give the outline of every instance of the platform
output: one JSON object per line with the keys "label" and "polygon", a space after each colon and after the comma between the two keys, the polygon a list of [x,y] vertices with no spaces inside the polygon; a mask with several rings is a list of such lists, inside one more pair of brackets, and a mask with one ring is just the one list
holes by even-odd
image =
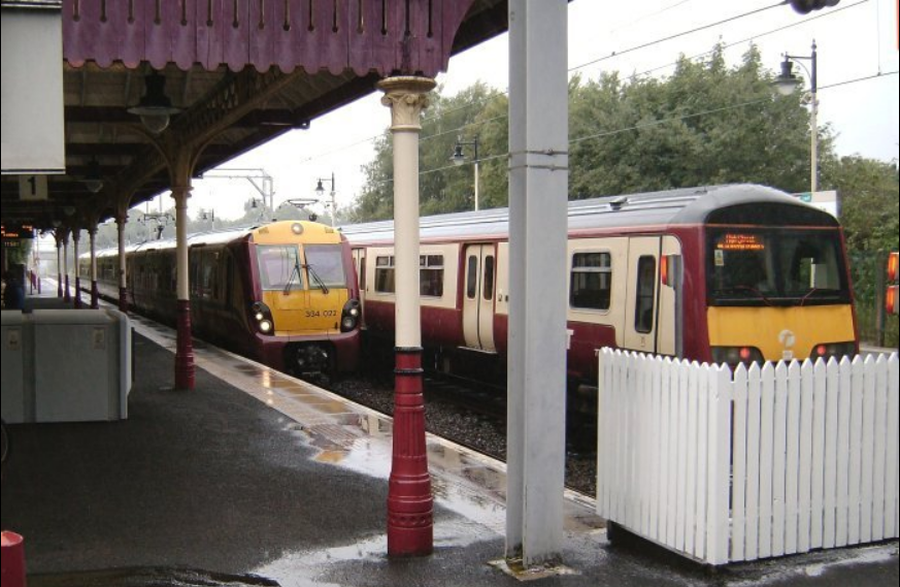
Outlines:
{"label": "platform", "polygon": [[[386,520],[391,424],[390,419],[303,382],[198,341],[195,348],[197,371],[195,392],[173,392],[175,332],[163,326],[136,317],[136,379],[127,422],[11,426],[12,450],[2,489],[2,527],[25,535],[30,587],[149,585],[278,585],[285,587],[497,586],[521,584],[493,565],[504,554],[504,464],[430,435],[428,445],[436,504],[434,556],[419,559],[391,560],[386,557]],[[677,565],[646,548],[612,547],[589,498],[572,493],[567,496],[565,575],[536,580],[536,585],[853,585],[892,586],[898,583],[898,543],[733,567],[712,575],[694,567]]]}

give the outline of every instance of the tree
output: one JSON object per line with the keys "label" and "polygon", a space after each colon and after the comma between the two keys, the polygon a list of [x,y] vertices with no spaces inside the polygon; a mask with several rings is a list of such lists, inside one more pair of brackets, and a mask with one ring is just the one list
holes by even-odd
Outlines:
{"label": "tree", "polygon": [[[470,141],[477,137],[480,145],[479,158],[485,159],[500,155],[500,162],[489,161],[482,164],[481,178],[490,186],[503,182],[506,170],[505,155],[507,151],[506,128],[506,101],[502,94],[480,82],[454,96],[445,98],[439,88],[432,96],[431,105],[423,116],[420,144],[420,201],[422,214],[469,210],[474,208],[474,183],[471,163],[456,168],[450,161],[457,140]],[[391,218],[393,214],[393,154],[391,137],[386,135],[376,141],[374,160],[363,168],[366,178],[366,184],[348,216],[354,222]],[[499,204],[498,190],[485,193],[481,201],[493,202],[497,205],[505,205],[505,192]]]}
{"label": "tree", "polygon": [[[716,46],[707,60],[699,62],[682,57],[670,78],[633,77],[625,82],[617,73],[605,74],[595,81],[585,81],[577,76],[570,81],[570,199],[736,182],[762,183],[791,192],[808,191],[810,168],[810,134],[809,113],[800,94],[784,97],[771,90],[772,73],[763,68],[758,48],[751,46],[738,66],[730,67],[725,63],[723,46]],[[421,214],[429,214],[473,209],[473,181],[471,164],[455,169],[447,161],[458,138],[465,141],[479,140],[481,164],[481,201],[484,208],[505,206],[507,202],[508,102],[506,96],[479,83],[454,96],[446,97],[438,89],[423,124],[421,148]],[[393,198],[391,141],[387,135],[377,142],[375,158],[364,168],[367,182],[350,215],[355,222],[392,217]],[[831,128],[823,127],[819,133],[820,160],[824,163],[834,158]]]}
{"label": "tree", "polygon": [[[616,73],[602,75],[599,81],[582,84],[576,79],[571,92],[571,197],[578,198],[714,184],[747,182],[771,185],[791,192],[802,191],[808,183],[810,164],[809,115],[798,96],[779,97],[771,90],[771,75],[762,69],[760,53],[752,46],[739,66],[730,69],[726,66],[721,45],[716,47],[707,61],[698,63],[682,57],[670,79],[634,78],[624,84]],[[831,157],[832,141],[828,127],[820,132],[820,158]]]}
{"label": "tree", "polygon": [[897,165],[855,156],[829,160],[823,169],[822,183],[830,189],[837,190],[841,198],[841,220],[847,236],[848,248],[858,251],[882,251],[897,250],[900,243],[900,224],[897,201],[900,196]]}

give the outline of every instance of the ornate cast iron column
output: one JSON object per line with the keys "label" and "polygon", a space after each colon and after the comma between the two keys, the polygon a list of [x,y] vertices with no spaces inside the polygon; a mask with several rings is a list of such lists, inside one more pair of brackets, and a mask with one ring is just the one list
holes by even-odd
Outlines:
{"label": "ornate cast iron column", "polygon": [[177,186],[172,188],[172,195],[176,202],[177,278],[177,347],[175,359],[175,388],[179,390],[193,390],[195,383],[195,370],[191,330],[187,233],[187,201],[192,188],[188,186]]}
{"label": "ornate cast iron column", "polygon": [[393,435],[393,454],[388,501],[388,556],[425,556],[433,552],[433,499],[426,455],[419,289],[419,134],[421,130],[420,114],[428,105],[428,94],[436,85],[434,79],[418,77],[393,77],[379,82],[379,88],[386,93],[381,102],[392,110],[392,131],[394,146],[396,321],[395,405]]}

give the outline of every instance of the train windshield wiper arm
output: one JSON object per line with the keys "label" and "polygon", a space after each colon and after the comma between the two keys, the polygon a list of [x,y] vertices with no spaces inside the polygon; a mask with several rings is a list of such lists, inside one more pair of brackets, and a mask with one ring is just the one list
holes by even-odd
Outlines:
{"label": "train windshield wiper arm", "polygon": [[301,267],[299,261],[295,255],[294,265],[290,277],[285,285],[283,293],[286,295],[290,293],[295,277],[300,278],[301,276]]}
{"label": "train windshield wiper arm", "polygon": [[324,295],[328,295],[330,290],[311,264],[308,264],[304,266],[306,267],[310,275],[316,282],[320,287]]}
{"label": "train windshield wiper arm", "polygon": [[751,286],[745,285],[736,285],[730,290],[733,292],[747,292],[756,297],[760,300],[764,302],[767,306],[772,306],[773,304],[772,300],[767,297],[763,292],[756,288]]}

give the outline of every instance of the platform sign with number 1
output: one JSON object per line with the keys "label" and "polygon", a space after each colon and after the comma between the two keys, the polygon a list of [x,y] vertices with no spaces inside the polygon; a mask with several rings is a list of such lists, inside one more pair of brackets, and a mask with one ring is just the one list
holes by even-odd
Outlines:
{"label": "platform sign with number 1", "polygon": [[25,201],[42,201],[48,199],[48,184],[46,175],[19,175],[19,188],[20,200]]}

